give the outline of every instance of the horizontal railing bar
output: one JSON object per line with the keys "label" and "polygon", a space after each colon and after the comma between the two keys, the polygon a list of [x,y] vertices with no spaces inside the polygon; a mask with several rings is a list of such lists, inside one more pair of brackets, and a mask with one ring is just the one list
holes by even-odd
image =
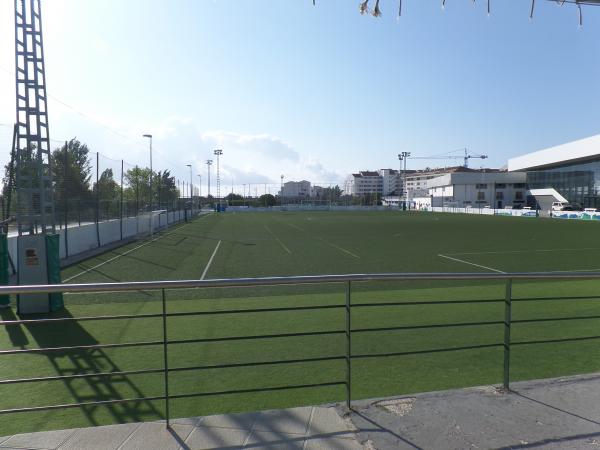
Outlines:
{"label": "horizontal railing bar", "polygon": [[346,381],[337,381],[335,382],[319,383],[295,385],[284,386],[247,389],[220,391],[200,393],[182,394],[174,394],[170,395],[171,399],[199,397],[210,396],[225,395],[249,393],[262,392],[268,392],[284,390],[297,389],[332,386],[345,385]]}
{"label": "horizontal railing bar", "polygon": [[366,354],[352,355],[351,358],[354,359],[361,359],[370,358],[385,357],[402,356],[432,353],[467,350],[488,348],[497,347],[502,347],[504,343],[497,343],[493,344],[485,344],[469,346],[447,348],[441,349],[433,349],[417,351],[400,352],[396,352],[375,354]]}
{"label": "horizontal railing bar", "polygon": [[84,402],[65,404],[54,405],[34,407],[17,408],[0,410],[0,414],[7,414],[25,412],[30,412],[54,410],[66,409],[73,408],[91,406],[134,402],[164,400],[166,396],[149,396],[151,397],[130,398],[124,399],[104,400],[89,402]]}
{"label": "horizontal railing bar", "polygon": [[48,318],[32,319],[16,320],[0,321],[0,326],[21,325],[41,324],[80,321],[96,321],[109,320],[132,319],[161,318],[163,314],[128,314],[126,315],[98,316],[66,317],[64,318]]}
{"label": "horizontal railing bar", "polygon": [[511,345],[525,345],[540,344],[550,343],[573,342],[578,341],[591,340],[600,339],[600,336],[583,336],[585,337],[564,338],[544,340],[525,341],[511,342]]}
{"label": "horizontal railing bar", "polygon": [[595,315],[593,316],[572,316],[568,317],[548,318],[524,319],[516,320],[512,319],[512,323],[531,323],[540,322],[563,321],[577,320],[594,319],[600,319],[600,315]]}
{"label": "horizontal railing bar", "polygon": [[164,369],[145,369],[126,371],[102,372],[96,373],[80,374],[56,376],[25,378],[18,379],[0,380],[0,385],[34,382],[63,380],[88,378],[103,377],[112,377],[130,375],[148,374],[157,373],[163,373]]}
{"label": "horizontal railing bar", "polygon": [[279,334],[263,335],[241,336],[235,336],[216,338],[187,339],[173,340],[168,341],[168,345],[175,344],[203,343],[212,342],[219,342],[241,340],[269,339],[272,338],[298,337],[305,336],[329,335],[336,334],[345,334],[344,330],[335,331],[331,330],[329,331],[305,332]]}
{"label": "horizontal railing bar", "polygon": [[89,350],[105,348],[120,348],[131,347],[150,346],[163,345],[163,341],[144,341],[146,342],[124,343],[102,344],[85,345],[65,347],[52,347],[42,348],[26,349],[4,350],[0,350],[0,355],[35,353],[40,353],[60,351],[68,352],[75,350]]}
{"label": "horizontal railing bar", "polygon": [[600,279],[600,272],[524,272],[522,273],[388,273],[366,274],[319,275],[277,277],[189,280],[151,281],[104,283],[8,286],[0,286],[0,295],[60,292],[80,292],[124,291],[174,289],[241,287],[331,283],[371,281],[414,281],[437,280],[504,280],[508,279],[523,280],[545,279],[550,280]]}
{"label": "horizontal railing bar", "polygon": [[285,311],[313,310],[324,309],[338,309],[345,308],[345,305],[320,305],[316,306],[287,307],[269,308],[241,309],[230,310],[208,311],[180,312],[182,313],[167,313],[166,317],[183,317],[188,316],[211,315],[218,315],[248,313],[276,312]]}
{"label": "horizontal railing bar", "polygon": [[524,302],[547,301],[593,301],[600,300],[600,297],[590,296],[586,296],[584,297],[571,297],[567,298],[563,297],[546,297],[526,298],[522,298],[512,299],[512,302]]}
{"label": "horizontal railing bar", "polygon": [[435,328],[458,327],[476,326],[495,325],[499,325],[504,324],[504,321],[488,321],[486,322],[455,323],[443,324],[420,325],[410,326],[384,327],[378,328],[359,328],[350,330],[353,333],[372,332],[389,331],[405,330],[422,329]]}
{"label": "horizontal railing bar", "polygon": [[375,306],[379,307],[384,306],[408,306],[429,305],[452,304],[491,303],[504,303],[504,299],[481,299],[479,300],[454,300],[442,301],[444,300],[436,301],[417,301],[395,302],[388,302],[366,303],[353,303],[352,306],[353,308],[358,307],[371,307]]}
{"label": "horizontal railing bar", "polygon": [[256,366],[273,365],[292,364],[306,362],[332,361],[335,360],[346,360],[346,355],[340,356],[320,357],[300,359],[265,361],[245,363],[237,363],[213,365],[201,366],[191,366],[172,368],[167,369],[170,372],[174,372],[187,371],[200,370],[223,369],[228,368],[247,367]]}

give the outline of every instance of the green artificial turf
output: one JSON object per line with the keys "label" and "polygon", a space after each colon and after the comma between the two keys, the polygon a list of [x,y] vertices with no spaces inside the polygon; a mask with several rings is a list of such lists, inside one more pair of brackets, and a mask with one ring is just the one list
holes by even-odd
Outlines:
{"label": "green artificial turf", "polygon": [[[151,241],[136,242],[65,269],[61,276],[72,283],[185,279],[199,279],[218,243],[219,247],[205,277],[212,278],[387,272],[453,272],[599,270],[598,223],[541,219],[398,212],[378,212],[229,213],[210,215],[166,231]],[[504,282],[353,282],[351,303],[364,305],[352,309],[352,329],[460,323],[498,322],[488,325],[352,333],[352,355],[421,351],[467,346],[503,343]],[[338,308],[171,317],[167,321],[168,340],[200,339],[316,331],[343,331],[346,325],[344,284],[166,291],[168,312],[218,311],[328,305]],[[375,358],[355,358],[352,362],[352,393],[353,399],[377,397],[502,382],[503,348],[498,347]],[[346,337],[342,334],[178,344],[168,346],[168,363],[171,368],[346,355]],[[346,380],[345,360],[315,362],[197,370],[172,371],[169,376],[170,394],[222,391]],[[164,395],[164,379],[161,373],[0,385],[0,409]],[[163,345],[133,348],[65,351],[42,354],[0,355],[0,380],[144,369],[163,367]],[[0,329],[0,349],[10,349],[150,341],[162,341],[163,331],[161,318],[7,326]],[[600,316],[599,281],[518,281],[513,286],[513,320]],[[0,415],[0,435],[40,430],[157,419],[165,417],[164,401],[135,402],[40,412]],[[511,380],[519,380],[600,371],[600,339],[569,342],[511,346]],[[344,385],[319,388],[201,397],[171,400],[171,416],[180,417],[341,401],[346,397]],[[161,313],[161,292],[65,294],[66,309],[54,317]],[[600,319],[513,323],[511,342],[596,336]],[[382,302],[412,302],[418,304],[369,307],[365,305]],[[13,310],[0,311],[3,320],[16,319]],[[443,300],[462,303],[427,305],[418,303]],[[486,303],[468,302],[478,300],[498,300]]]}

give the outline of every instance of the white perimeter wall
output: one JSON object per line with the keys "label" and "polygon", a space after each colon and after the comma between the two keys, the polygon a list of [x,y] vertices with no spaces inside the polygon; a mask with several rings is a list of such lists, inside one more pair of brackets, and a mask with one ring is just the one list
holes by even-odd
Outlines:
{"label": "white perimeter wall", "polygon": [[[121,239],[121,223],[119,219],[100,222],[97,229],[95,223],[83,224],[79,226],[72,226],[67,229],[68,247],[68,256],[74,256],[98,248],[98,233],[100,240],[100,246],[102,246],[135,237],[141,234],[150,234],[150,216],[139,216],[123,218],[122,224],[123,233]],[[156,230],[185,220],[185,210],[169,211],[167,220],[167,214],[153,217],[152,229]],[[8,236],[8,246],[14,265],[18,268],[17,253],[17,236]],[[67,258],[67,245],[65,239],[65,230],[56,230],[60,236],[60,259]]]}

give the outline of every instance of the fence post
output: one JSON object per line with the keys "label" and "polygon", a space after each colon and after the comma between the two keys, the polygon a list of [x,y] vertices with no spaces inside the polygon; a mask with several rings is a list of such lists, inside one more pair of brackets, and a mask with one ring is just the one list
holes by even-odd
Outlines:
{"label": "fence post", "polygon": [[96,205],[95,212],[96,225],[97,243],[99,248],[101,244],[100,240],[99,221],[99,203],[100,199],[99,194],[99,151],[96,154]]}
{"label": "fence post", "polygon": [[65,249],[65,257],[69,257],[68,240],[68,209],[67,188],[66,184],[67,180],[68,150],[68,143],[69,142],[65,141],[65,148],[63,166],[63,181],[62,186],[63,190],[62,194],[64,202],[63,201],[64,213],[64,223],[65,227],[64,231]]}
{"label": "fence post", "polygon": [[346,357],[346,384],[347,396],[346,400],[347,408],[351,410],[351,281],[348,281],[346,288]]}
{"label": "fence post", "polygon": [[163,347],[164,369],[164,387],[165,397],[166,419],[166,427],[170,429],[170,419],[169,396],[169,383],[168,378],[169,374],[168,363],[168,348],[167,327],[166,304],[166,295],[164,287],[162,290],[162,311],[163,333]]}
{"label": "fence post", "polygon": [[504,389],[509,390],[510,388],[510,354],[511,332],[511,317],[512,313],[511,309],[512,297],[512,279],[507,279],[506,283],[505,300],[505,308],[504,331],[504,362],[503,385]]}
{"label": "fence post", "polygon": [[136,223],[136,234],[140,235],[139,234],[139,179],[140,175],[137,164],[135,167],[136,179],[135,183],[136,183],[135,191],[136,191],[135,211]]}
{"label": "fence post", "polygon": [[124,169],[124,162],[125,161],[121,160],[121,176],[120,197],[120,239],[123,240],[123,194],[124,192],[123,185],[124,173],[123,175]]}

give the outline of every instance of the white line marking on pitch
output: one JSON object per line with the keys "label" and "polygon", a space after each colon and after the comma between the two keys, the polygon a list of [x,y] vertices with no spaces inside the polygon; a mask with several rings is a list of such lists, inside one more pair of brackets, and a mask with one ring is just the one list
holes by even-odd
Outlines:
{"label": "white line marking on pitch", "polygon": [[264,225],[264,227],[274,238],[287,253],[290,254],[292,253],[290,249],[274,234],[268,226]]}
{"label": "white line marking on pitch", "polygon": [[62,281],[66,283],[80,276],[90,272],[123,256],[125,256],[130,253],[149,244],[158,240],[165,236],[159,236],[159,237],[146,242],[127,251],[123,253],[118,254],[115,256],[103,262],[81,272]]}
{"label": "white line marking on pitch", "polygon": [[455,258],[441,254],[438,254],[438,256],[444,258],[458,262],[474,266],[499,273],[506,273],[506,272],[489,267],[477,264],[463,260],[456,258]]}
{"label": "white line marking on pitch", "polygon": [[300,227],[295,224],[286,222],[283,222],[287,225],[300,231],[304,232],[307,231]]}
{"label": "white line marking on pitch", "polygon": [[324,239],[319,237],[317,239],[336,249],[341,251],[355,258],[360,259],[360,256],[348,250],[329,242]]}
{"label": "white line marking on pitch", "polygon": [[[131,249],[123,253],[118,254],[111,258],[81,272],[66,279],[61,282],[63,283],[67,283],[72,280],[77,278],[111,262],[136,250],[150,244],[150,243],[155,242],[162,238],[172,234],[176,231],[171,231],[173,232],[166,233],[155,238]],[[189,222],[178,227],[177,226],[177,231],[187,225],[191,224],[193,222]],[[209,214],[203,216],[211,215]]]}
{"label": "white line marking on pitch", "polygon": [[463,255],[471,255],[494,254],[499,254],[522,253],[550,252],[565,251],[585,251],[600,250],[600,248],[561,248],[559,249],[540,249],[518,250],[490,251],[478,252],[449,253],[448,255],[456,255],[454,256]]}
{"label": "white line marking on pitch", "polygon": [[208,271],[217,252],[219,248],[222,241],[220,240],[219,240],[207,264],[201,276],[200,280],[204,280],[205,277]]}

